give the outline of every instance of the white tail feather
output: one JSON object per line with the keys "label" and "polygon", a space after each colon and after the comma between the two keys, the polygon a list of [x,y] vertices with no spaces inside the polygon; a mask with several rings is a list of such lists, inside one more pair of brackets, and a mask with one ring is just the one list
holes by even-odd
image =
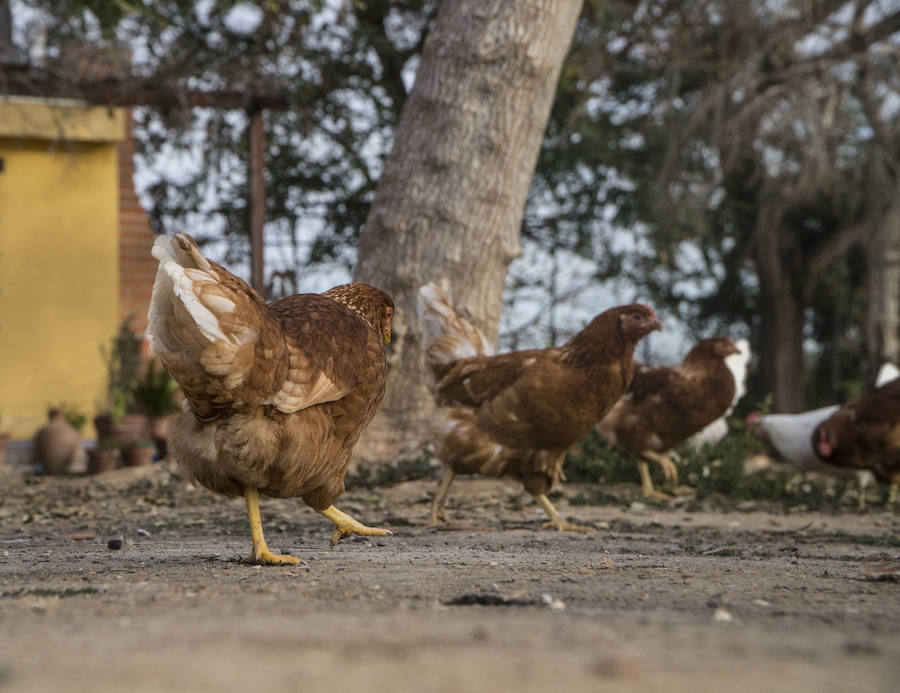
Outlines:
{"label": "white tail feather", "polygon": [[435,284],[430,283],[420,287],[418,299],[418,313],[424,329],[423,345],[430,364],[447,364],[463,358],[495,354],[494,347],[480,331],[456,313],[449,304],[445,297]]}
{"label": "white tail feather", "polygon": [[[161,325],[158,320],[172,311],[172,300],[176,299],[184,306],[202,336],[211,343],[228,339],[218,323],[217,315],[234,309],[234,303],[223,297],[212,298],[207,294],[201,302],[201,292],[196,291],[196,284],[218,282],[218,277],[207,260],[197,252],[184,251],[175,240],[180,234],[175,237],[158,236],[154,243],[151,254],[160,261],[153,289],[148,317],[148,333],[151,349],[160,354],[165,348],[159,341]],[[204,264],[204,269],[197,268],[197,264]],[[195,250],[194,244],[190,243],[191,251]]]}

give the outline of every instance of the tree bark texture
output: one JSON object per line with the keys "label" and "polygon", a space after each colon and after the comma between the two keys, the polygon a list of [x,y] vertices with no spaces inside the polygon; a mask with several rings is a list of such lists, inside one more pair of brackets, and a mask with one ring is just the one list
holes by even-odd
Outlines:
{"label": "tree bark texture", "polygon": [[894,204],[875,223],[874,233],[866,246],[866,264],[867,268],[866,287],[868,298],[865,331],[867,354],[867,384],[872,384],[881,365],[888,361],[900,366],[900,204]]}
{"label": "tree bark texture", "polygon": [[784,236],[787,232],[781,224],[781,205],[762,202],[757,224],[754,258],[760,283],[761,333],[762,337],[761,360],[761,373],[765,391],[773,393],[774,411],[789,413],[802,411],[804,407],[803,372],[804,361],[803,348],[804,305],[801,288],[802,274],[793,262]]}
{"label": "tree bark texture", "polygon": [[505,279],[510,262],[521,253],[519,237],[522,214],[562,64],[569,47],[582,4],[581,0],[444,0],[424,48],[415,81],[396,130],[392,153],[387,159],[367,222],[360,238],[354,280],[370,283],[391,293],[396,305],[386,398],[357,449],[360,460],[386,461],[424,442],[433,405],[428,390],[416,304],[417,289],[429,280],[439,284],[455,308],[496,341]]}

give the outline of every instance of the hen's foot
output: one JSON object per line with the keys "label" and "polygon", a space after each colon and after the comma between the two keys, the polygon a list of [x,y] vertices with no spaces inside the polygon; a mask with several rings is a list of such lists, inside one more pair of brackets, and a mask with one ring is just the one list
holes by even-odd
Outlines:
{"label": "hen's foot", "polygon": [[392,534],[389,530],[381,528],[375,528],[364,525],[350,516],[331,505],[330,507],[320,512],[335,524],[335,529],[330,539],[331,546],[335,546],[340,540],[354,534],[366,536],[384,536]]}
{"label": "hen's foot", "polygon": [[299,564],[300,558],[290,555],[278,554],[274,553],[266,547],[258,549],[255,546],[247,560],[248,563],[260,565],[294,565]]}
{"label": "hen's foot", "polygon": [[550,519],[542,524],[542,528],[550,528],[559,531],[567,531],[588,532],[593,531],[593,528],[568,522],[562,519],[555,508],[549,500],[546,495],[542,494],[535,497],[538,503],[548,515]]}
{"label": "hen's foot", "polygon": [[672,500],[674,496],[658,490],[652,487],[648,488],[644,487],[642,491],[644,497],[650,500],[662,501],[667,500]]}
{"label": "hen's foot", "polygon": [[445,523],[449,522],[448,518],[442,507],[441,509],[437,510],[433,510],[431,516],[431,525],[438,525],[439,521]]}
{"label": "hen's foot", "polygon": [[592,527],[577,524],[566,521],[557,516],[556,518],[547,521],[542,524],[542,529],[555,529],[558,531],[572,531],[585,533],[594,531]]}
{"label": "hen's foot", "polygon": [[259,492],[255,489],[245,489],[244,493],[251,531],[252,543],[252,549],[248,562],[261,565],[273,565],[298,564],[301,560],[295,556],[275,554],[268,549],[263,533],[259,509]]}

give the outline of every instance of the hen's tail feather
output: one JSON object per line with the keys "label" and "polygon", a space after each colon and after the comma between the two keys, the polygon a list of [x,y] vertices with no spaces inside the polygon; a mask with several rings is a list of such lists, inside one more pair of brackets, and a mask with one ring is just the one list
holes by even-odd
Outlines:
{"label": "hen's tail feather", "polygon": [[[203,383],[204,397],[210,395],[223,404],[233,399],[234,391],[246,383],[253,360],[252,355],[259,325],[265,320],[264,311],[244,282],[203,257],[193,239],[188,234],[180,233],[172,237],[161,236],[156,239],[152,251],[159,264],[152,294],[148,320],[148,335],[151,349],[157,354],[192,402],[192,383]],[[212,393],[208,376],[213,376],[217,384]]]}
{"label": "hen's tail feather", "polygon": [[449,366],[460,359],[491,355],[495,353],[494,347],[480,331],[454,311],[445,297],[435,284],[429,283],[420,288],[418,296],[418,313],[424,329],[423,343],[427,364],[438,380],[448,370]]}

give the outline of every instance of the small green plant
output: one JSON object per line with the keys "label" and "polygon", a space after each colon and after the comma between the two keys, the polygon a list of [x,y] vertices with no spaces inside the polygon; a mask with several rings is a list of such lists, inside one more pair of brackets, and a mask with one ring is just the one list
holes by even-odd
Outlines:
{"label": "small green plant", "polygon": [[76,405],[68,403],[64,403],[57,406],[70,425],[78,431],[82,433],[89,417]]}
{"label": "small green plant", "polygon": [[[743,463],[750,457],[764,451],[763,444],[752,435],[741,420],[734,419],[729,422],[731,432],[719,442],[698,448],[685,446],[678,450],[678,469],[681,483],[692,487],[696,493],[688,509],[713,506],[732,507],[741,503],[768,503],[786,508],[805,508],[811,510],[837,510],[846,484],[818,479],[808,480],[799,472],[783,466],[748,473]],[[592,431],[567,455],[564,471],[568,481],[603,485],[597,491],[581,491],[571,502],[575,504],[606,504],[616,502],[609,490],[609,486],[622,483],[639,484],[636,461],[632,456],[613,446]],[[664,485],[661,470],[652,464],[651,472],[657,484]],[[768,402],[762,402],[760,410],[768,409]]]}
{"label": "small green plant", "polygon": [[133,389],[138,379],[141,357],[141,340],[130,326],[134,315],[129,315],[121,324],[117,333],[112,339],[109,347],[101,346],[101,356],[107,365],[107,394],[103,408],[117,424],[128,413],[133,410]]}
{"label": "small green plant", "polygon": [[434,476],[435,468],[429,452],[423,449],[417,457],[401,459],[378,467],[374,470],[370,467],[360,466],[354,475],[348,475],[346,482],[348,487],[355,486],[372,487],[389,485],[424,478],[430,478]]}
{"label": "small green plant", "polygon": [[132,389],[132,397],[137,410],[152,417],[162,417],[177,411],[175,396],[178,386],[165,369],[161,367],[154,361],[149,361],[142,377],[135,382]]}

